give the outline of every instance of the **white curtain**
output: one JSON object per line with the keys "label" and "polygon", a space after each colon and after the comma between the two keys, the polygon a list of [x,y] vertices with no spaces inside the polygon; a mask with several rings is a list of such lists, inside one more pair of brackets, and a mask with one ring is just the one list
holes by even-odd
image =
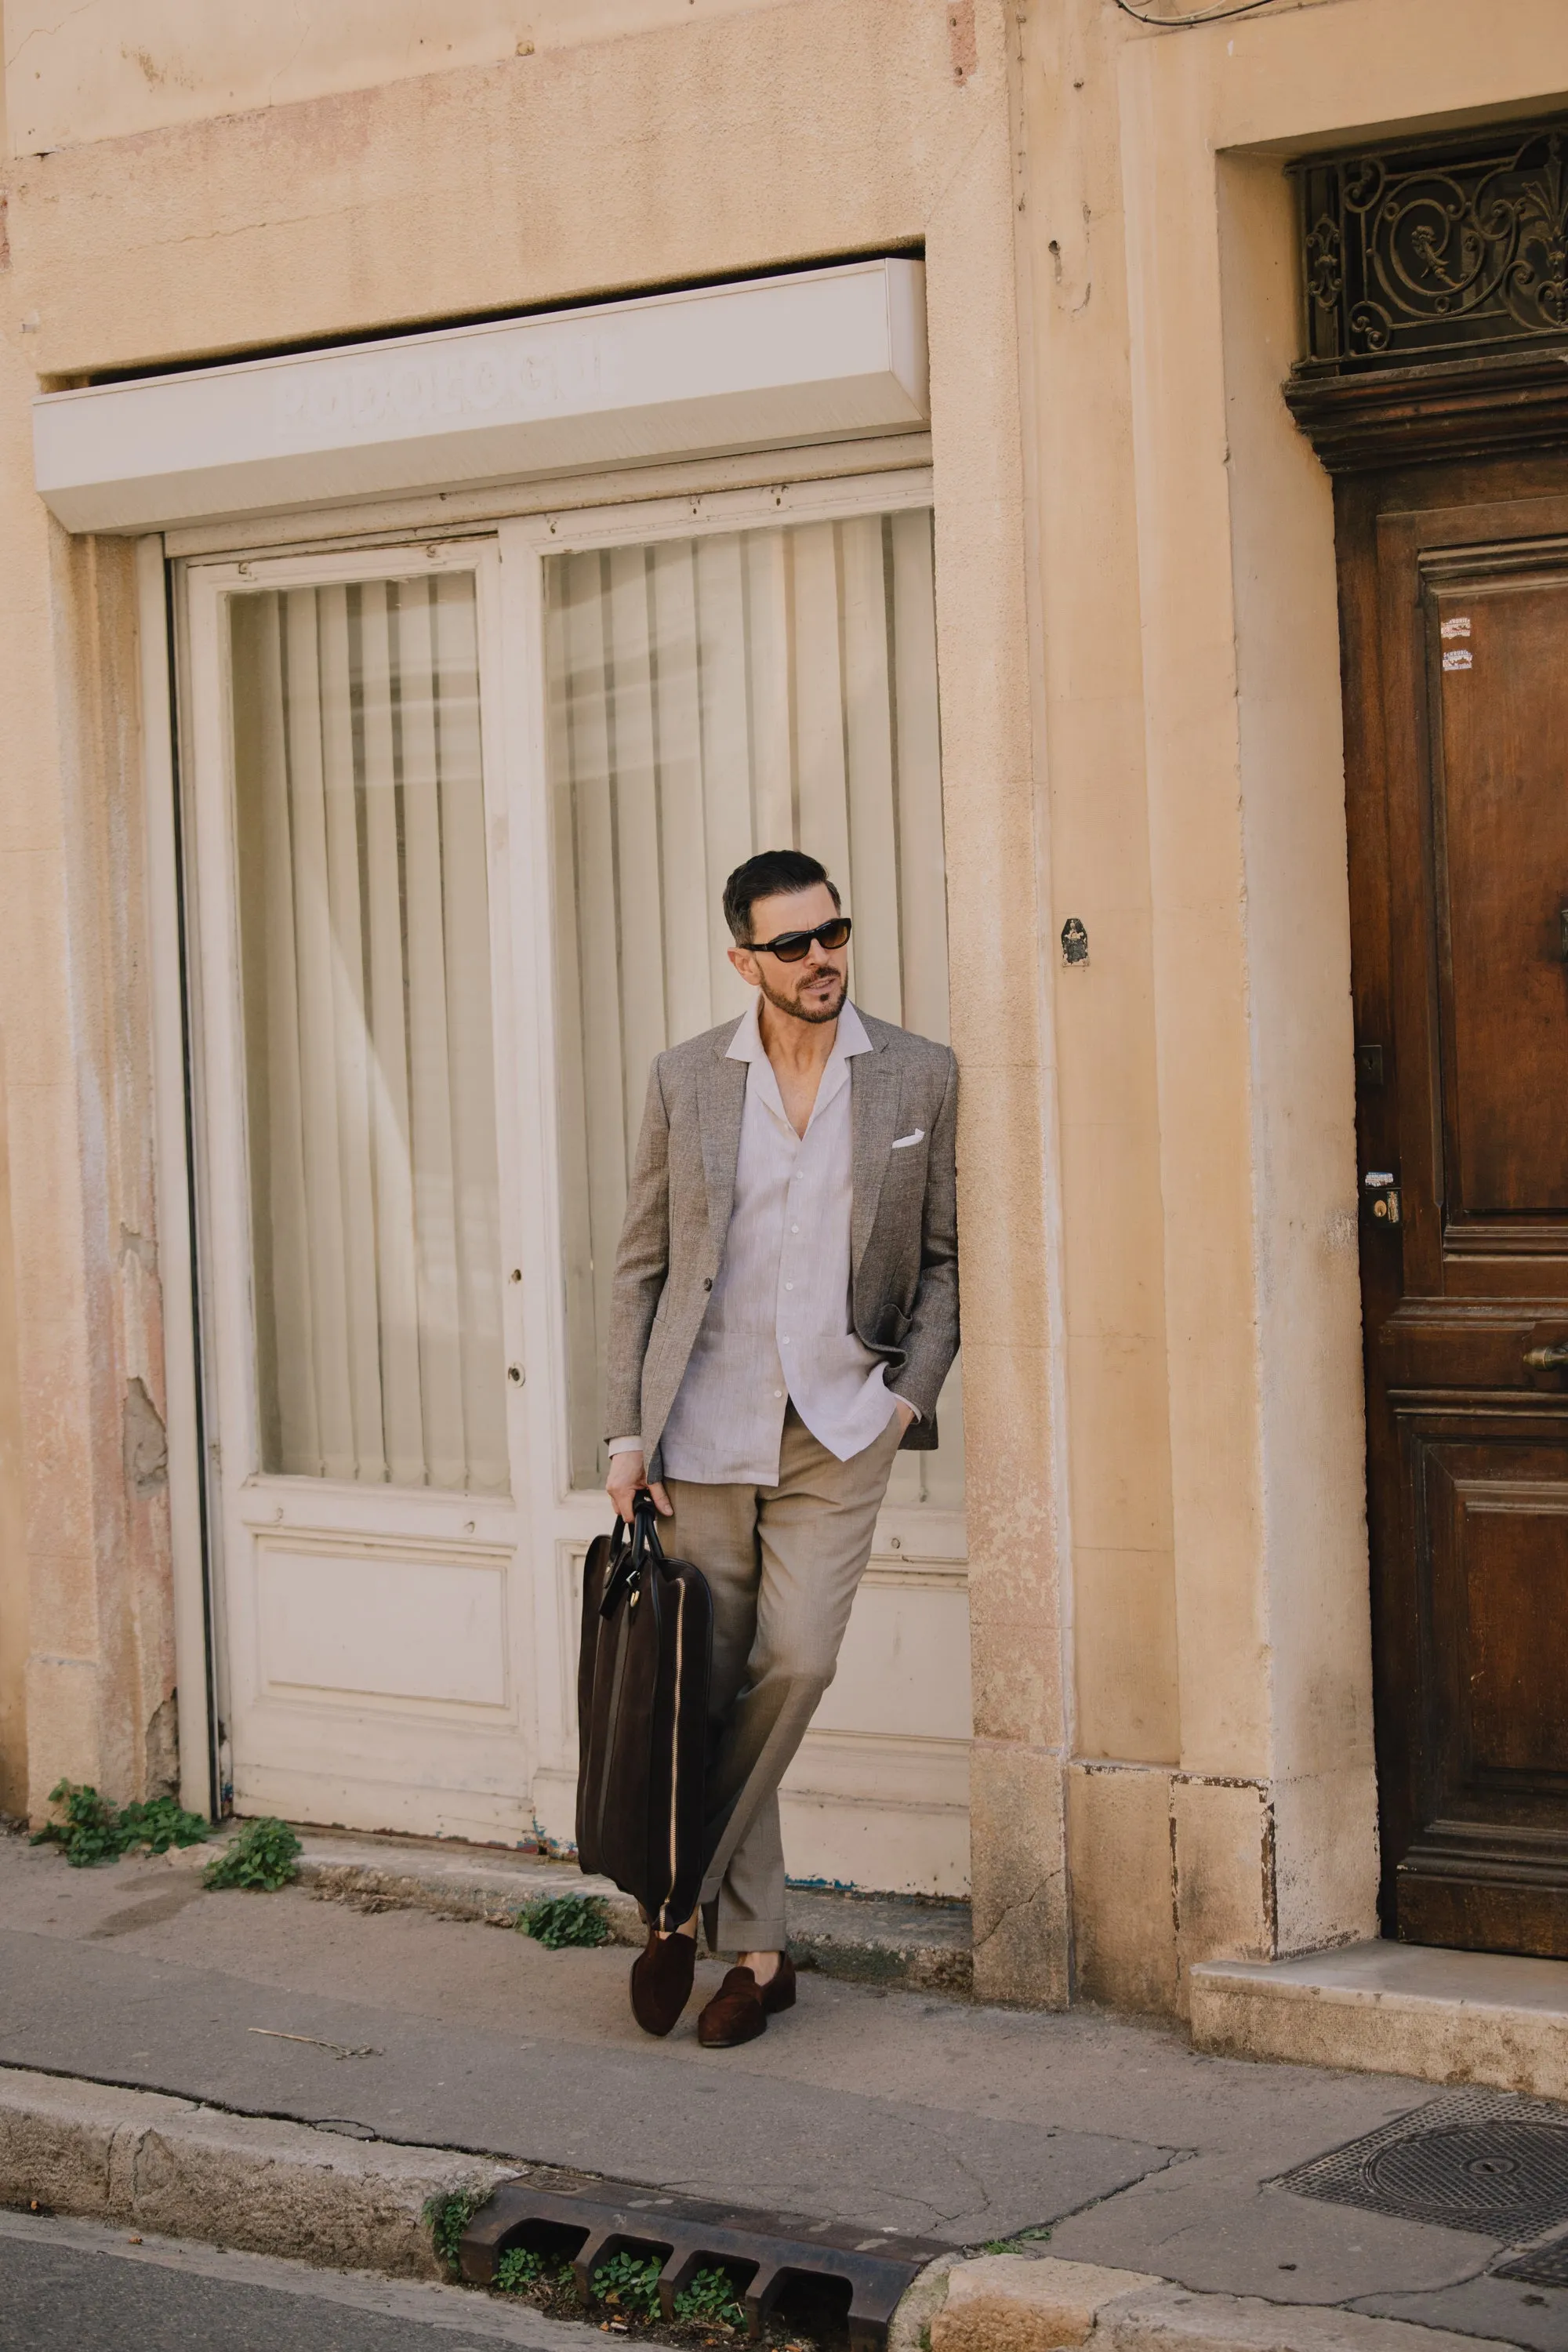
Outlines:
{"label": "white curtain", "polygon": [[[547,667],[555,824],[570,1420],[574,1484],[593,1485],[600,1475],[603,1359],[610,1276],[650,1061],[658,1052],[743,1009],[748,993],[730,965],[720,896],[729,872],[763,847],[801,846],[826,865],[853,916],[851,992],[866,1011],[945,1041],[949,1024],[931,514],[924,509],[562,555],[547,564]],[[962,1416],[956,1368],[942,1403],[940,1451],[900,1458],[890,1500],[962,1503]]]}
{"label": "white curtain", "polygon": [[261,1460],[267,1471],[447,1489],[503,1492],[508,1483],[500,1318],[495,1104],[474,576],[447,572],[432,578],[239,594],[231,600],[232,689]]}

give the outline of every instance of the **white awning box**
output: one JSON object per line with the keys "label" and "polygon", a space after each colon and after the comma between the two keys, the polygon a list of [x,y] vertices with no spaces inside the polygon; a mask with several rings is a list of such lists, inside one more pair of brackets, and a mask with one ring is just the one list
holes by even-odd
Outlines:
{"label": "white awning box", "polygon": [[828,269],[699,289],[42,395],[34,403],[36,482],[51,512],[72,532],[141,532],[185,522],[554,474],[918,429],[929,422],[922,265],[889,257]]}

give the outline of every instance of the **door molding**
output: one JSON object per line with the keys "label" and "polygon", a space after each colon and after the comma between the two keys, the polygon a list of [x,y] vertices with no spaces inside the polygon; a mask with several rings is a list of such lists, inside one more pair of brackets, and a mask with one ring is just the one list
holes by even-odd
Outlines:
{"label": "door molding", "polygon": [[166,562],[163,540],[152,535],[136,547],[142,793],[147,849],[147,898],[157,1258],[163,1345],[163,1377],[181,1805],[213,1819],[222,1811],[214,1686],[215,1659],[202,1446],[201,1381],[195,1276],[186,953]]}

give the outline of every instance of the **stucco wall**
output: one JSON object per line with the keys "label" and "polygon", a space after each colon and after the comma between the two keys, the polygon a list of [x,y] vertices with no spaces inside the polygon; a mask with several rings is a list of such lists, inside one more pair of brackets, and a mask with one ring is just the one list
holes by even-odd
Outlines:
{"label": "stucco wall", "polygon": [[30,153],[326,95],[374,88],[382,83],[668,26],[689,26],[789,0],[6,0],[4,50],[14,152]]}

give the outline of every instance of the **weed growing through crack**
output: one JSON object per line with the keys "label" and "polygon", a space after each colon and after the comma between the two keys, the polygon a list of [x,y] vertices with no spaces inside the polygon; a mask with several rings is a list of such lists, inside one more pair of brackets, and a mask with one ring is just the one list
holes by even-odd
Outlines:
{"label": "weed growing through crack", "polygon": [[1030,2244],[1042,2243],[1049,2240],[1052,2234],[1052,2226],[1040,2225],[1024,2229],[1006,2238],[986,2242],[982,2250],[985,2254],[1001,2254],[1026,2249]]}
{"label": "weed growing through crack", "polygon": [[541,1895],[530,1903],[518,1917],[518,1929],[550,1949],[599,1947],[609,1940],[609,1926],[603,1898],[577,1894],[555,1896]]}
{"label": "weed growing through crack", "polygon": [[61,1780],[50,1792],[50,1803],[63,1808],[64,1820],[49,1822],[31,1839],[32,1844],[57,1843],[72,1867],[85,1867],[117,1857],[139,1846],[160,1855],[174,1845],[184,1847],[202,1843],[210,1835],[211,1826],[204,1818],[184,1811],[173,1798],[164,1797],[120,1808],[91,1787]]}
{"label": "weed growing through crack", "polygon": [[210,1889],[241,1888],[250,1891],[277,1891],[299,1877],[298,1857],[302,1850],[300,1839],[283,1822],[271,1816],[247,1822],[222,1854],[215,1858],[204,1872],[204,1885]]}

